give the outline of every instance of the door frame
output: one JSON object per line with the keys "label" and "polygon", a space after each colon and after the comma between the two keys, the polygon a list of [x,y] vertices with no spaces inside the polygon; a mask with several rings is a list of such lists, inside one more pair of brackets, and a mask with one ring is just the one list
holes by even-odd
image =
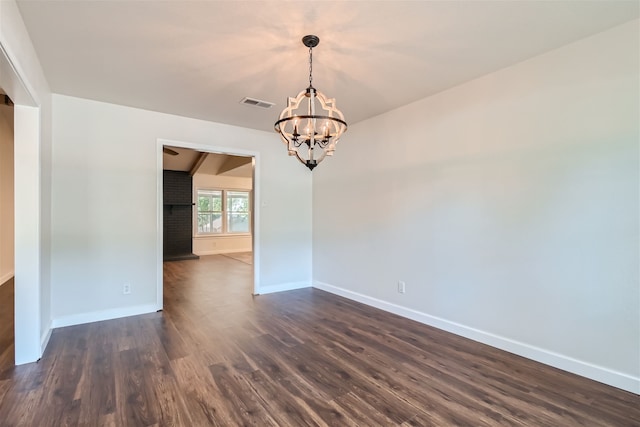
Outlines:
{"label": "door frame", "polygon": [[[51,333],[50,318],[42,322],[43,304],[51,304],[48,300],[42,301],[42,288],[44,280],[50,287],[50,278],[47,271],[43,274],[43,267],[48,265],[49,248],[47,247],[49,228],[42,225],[51,219],[42,216],[51,213],[42,202],[42,187],[41,138],[43,129],[42,100],[38,98],[36,91],[4,38],[0,42],[0,85],[14,102],[14,276],[14,363],[18,365],[33,362],[39,359],[43,353]],[[44,312],[50,314],[50,307]]]}
{"label": "door frame", "polygon": [[201,152],[242,156],[252,158],[252,182],[251,201],[252,213],[251,217],[253,262],[253,294],[257,296],[260,292],[260,191],[260,152],[242,149],[235,147],[229,147],[158,138],[156,146],[157,164],[157,206],[156,210],[157,232],[156,252],[157,258],[157,299],[156,303],[158,311],[163,309],[163,146],[169,146],[190,149]]}

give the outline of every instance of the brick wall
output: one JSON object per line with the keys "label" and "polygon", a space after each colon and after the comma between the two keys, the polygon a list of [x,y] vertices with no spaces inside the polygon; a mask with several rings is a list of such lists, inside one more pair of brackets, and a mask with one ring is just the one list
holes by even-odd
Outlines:
{"label": "brick wall", "polygon": [[163,216],[164,220],[163,235],[163,254],[165,260],[186,259],[199,258],[192,253],[192,214],[193,210],[192,201],[192,178],[188,172],[163,170],[163,197],[164,211]]}

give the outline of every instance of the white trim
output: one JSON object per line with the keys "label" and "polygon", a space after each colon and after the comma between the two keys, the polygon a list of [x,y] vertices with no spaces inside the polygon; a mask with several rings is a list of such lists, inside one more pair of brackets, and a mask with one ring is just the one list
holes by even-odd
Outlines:
{"label": "white trim", "polygon": [[258,292],[254,293],[257,295],[261,295],[292,290],[312,287],[309,282],[289,282],[285,283],[265,286],[260,288]]}
{"label": "white trim", "polygon": [[41,337],[41,355],[45,353],[44,352],[47,346],[51,336],[52,332],[52,322],[50,321],[46,331],[45,332]]}
{"label": "white trim", "polygon": [[0,277],[0,286],[1,286],[6,283],[12,278],[14,277],[14,271],[11,271],[6,274]]}
{"label": "white trim", "polygon": [[[40,258],[41,242],[40,235],[41,219],[38,213],[35,228],[28,233],[30,239],[37,234],[38,238],[27,240],[24,235],[28,228],[33,228],[33,221],[28,226],[17,219],[26,214],[40,211],[41,200],[40,195],[40,153],[42,125],[40,106],[41,102],[33,85],[20,61],[20,57],[12,47],[4,32],[0,32],[0,83],[15,103],[14,112],[14,163],[20,164],[20,168],[14,171],[14,189],[23,189],[29,187],[29,191],[36,191],[37,202],[33,203],[33,199],[24,195],[14,201],[14,211],[16,219],[14,223],[14,297],[15,302],[14,323],[14,360],[17,365],[36,361],[42,354],[40,346],[40,317],[42,312],[40,299],[41,285],[40,271],[41,265]],[[14,29],[18,34],[21,30],[27,34],[16,4],[6,3],[7,8],[2,10],[4,20],[11,21],[15,20],[19,28]],[[24,161],[25,148],[37,151],[38,162]],[[22,181],[29,182],[34,175],[37,179],[37,185],[24,185]],[[34,107],[35,114],[22,107]],[[30,49],[34,52],[32,45],[28,42]]]}
{"label": "white trim", "polygon": [[157,166],[157,180],[156,184],[157,194],[157,200],[156,219],[157,229],[156,234],[157,238],[156,243],[156,257],[157,261],[156,266],[156,300],[157,310],[163,309],[163,262],[164,258],[163,249],[163,211],[164,213],[163,199],[163,142],[159,139],[157,142]]}
{"label": "white trim", "polygon": [[194,252],[194,254],[200,256],[215,255],[219,255],[236,253],[251,252],[251,248],[247,248],[249,249],[243,249],[223,250],[225,249],[214,250],[202,251]]}
{"label": "white trim", "polygon": [[15,311],[14,329],[15,365],[33,362],[41,358],[42,274],[42,247],[41,174],[41,108],[15,104],[14,109],[14,164],[16,165],[14,175],[14,266],[15,276],[14,299]]}
{"label": "white trim", "polygon": [[196,150],[202,152],[235,155],[252,157],[253,171],[251,196],[252,200],[252,218],[253,229],[251,234],[253,247],[253,279],[254,283],[253,290],[254,294],[259,294],[260,284],[260,181],[260,152],[236,148],[194,143],[158,138],[157,143],[157,238],[157,303],[158,309],[162,309],[163,305],[163,203],[163,183],[163,162],[162,149],[165,145]]}
{"label": "white trim", "polygon": [[252,164],[252,189],[251,193],[252,201],[252,231],[251,231],[253,259],[253,268],[254,294],[260,289],[260,261],[261,249],[260,242],[260,191],[261,187],[260,172],[260,168],[261,162],[259,161],[260,157],[259,152],[253,155]]}
{"label": "white trim", "polygon": [[145,305],[117,308],[106,310],[63,316],[53,319],[52,324],[52,328],[57,328],[94,322],[108,320],[156,312],[158,309],[155,304],[145,304]]}
{"label": "white trim", "polygon": [[185,148],[207,153],[232,155],[250,157],[255,157],[259,156],[259,152],[233,147],[227,147],[198,143],[194,143],[178,140],[172,140],[161,138],[156,139],[160,148],[165,145],[181,148]]}
{"label": "white trim", "polygon": [[599,366],[514,340],[477,329],[385,301],[315,280],[312,287],[322,290],[416,321],[502,350],[548,365],[640,395],[640,378]]}
{"label": "white trim", "polygon": [[41,102],[30,81],[25,79],[26,74],[24,70],[9,44],[3,36],[0,42],[0,68],[2,68],[3,88],[10,96],[14,103],[30,106],[40,106]]}

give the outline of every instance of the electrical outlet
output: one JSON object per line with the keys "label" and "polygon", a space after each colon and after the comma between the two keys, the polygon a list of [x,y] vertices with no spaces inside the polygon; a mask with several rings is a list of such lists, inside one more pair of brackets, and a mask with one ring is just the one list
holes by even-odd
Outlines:
{"label": "electrical outlet", "polygon": [[398,292],[401,293],[405,293],[405,282],[403,281],[398,281]]}
{"label": "electrical outlet", "polygon": [[123,288],[123,294],[128,295],[126,294],[131,294],[131,285],[128,283],[124,283]]}

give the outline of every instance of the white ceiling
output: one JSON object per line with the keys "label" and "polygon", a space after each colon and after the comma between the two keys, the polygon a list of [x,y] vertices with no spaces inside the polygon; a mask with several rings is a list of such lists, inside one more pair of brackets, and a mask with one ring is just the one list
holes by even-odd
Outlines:
{"label": "white ceiling", "polygon": [[[18,5],[53,92],[269,131],[289,96],[293,96],[308,85],[307,50],[300,41],[305,34],[317,34],[321,40],[314,52],[314,86],[337,101],[348,122],[352,124],[544,52],[638,17],[638,1],[299,1],[116,1],[62,0],[54,1],[18,0]],[[238,104],[246,96],[277,103],[274,108],[264,110]]]}

